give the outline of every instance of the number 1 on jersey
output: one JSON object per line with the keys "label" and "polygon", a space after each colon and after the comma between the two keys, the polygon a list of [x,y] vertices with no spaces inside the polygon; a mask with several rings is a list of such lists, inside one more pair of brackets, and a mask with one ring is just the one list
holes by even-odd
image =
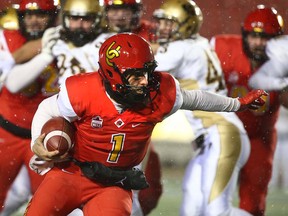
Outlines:
{"label": "number 1 on jersey", "polygon": [[125,134],[113,134],[111,138],[112,148],[112,149],[109,154],[107,161],[108,162],[113,163],[117,163],[118,160],[121,152],[123,150],[125,138]]}

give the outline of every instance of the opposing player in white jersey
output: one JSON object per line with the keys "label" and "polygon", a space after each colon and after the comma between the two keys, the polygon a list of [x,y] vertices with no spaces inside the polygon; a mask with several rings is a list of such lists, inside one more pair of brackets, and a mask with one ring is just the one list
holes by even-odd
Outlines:
{"label": "opposing player in white jersey", "polygon": [[[193,147],[199,153],[190,162],[186,169],[183,185],[183,199],[181,207],[180,215],[184,216],[207,215],[211,216],[226,215],[250,215],[249,213],[232,206],[232,199],[237,183],[238,175],[241,168],[247,161],[250,151],[250,144],[245,130],[241,122],[234,113],[214,113],[199,111],[185,111],[185,115],[193,128],[196,139],[193,142]],[[155,32],[158,43],[153,45],[156,51],[155,59],[158,63],[157,71],[167,71],[175,76],[179,81],[182,88],[187,89],[200,89],[224,95],[227,93],[219,60],[216,55],[210,47],[207,39],[202,37],[198,33],[202,23],[203,17],[200,9],[192,0],[166,0],[159,9],[155,10],[153,14],[158,30]]]}
{"label": "opposing player in white jersey", "polygon": [[268,55],[269,60],[264,63],[257,71],[257,72],[252,75],[249,81],[249,85],[254,88],[262,88],[268,91],[275,91],[282,90],[288,87],[288,60],[287,62],[288,56],[288,34],[283,36],[277,37],[272,39],[267,42],[266,51],[267,57]]}

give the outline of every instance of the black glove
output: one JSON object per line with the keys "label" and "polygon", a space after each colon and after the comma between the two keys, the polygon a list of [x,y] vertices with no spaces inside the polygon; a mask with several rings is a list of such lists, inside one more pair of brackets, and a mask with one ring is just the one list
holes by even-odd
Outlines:
{"label": "black glove", "polygon": [[96,162],[81,162],[74,159],[73,158],[74,163],[81,168],[81,170],[84,175],[90,179],[94,180],[104,185],[111,186],[118,186],[123,188],[127,190],[140,190],[149,187],[149,184],[147,183],[145,175],[143,171],[139,169],[134,168],[131,170],[118,170],[112,169],[103,165],[103,164]]}

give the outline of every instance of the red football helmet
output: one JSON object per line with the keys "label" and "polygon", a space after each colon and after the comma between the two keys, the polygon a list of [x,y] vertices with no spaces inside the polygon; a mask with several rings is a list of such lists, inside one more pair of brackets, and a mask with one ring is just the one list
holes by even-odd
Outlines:
{"label": "red football helmet", "polygon": [[282,18],[273,7],[266,7],[263,5],[258,5],[256,9],[249,13],[245,19],[242,28],[242,37],[243,49],[246,55],[250,58],[262,63],[266,61],[268,58],[265,52],[265,45],[259,45],[257,49],[258,51],[251,49],[251,48],[248,42],[248,35],[251,35],[255,37],[259,37],[264,38],[268,40],[276,36],[283,34],[284,30],[284,23]]}
{"label": "red football helmet", "polygon": [[[130,33],[120,33],[122,34],[117,34],[107,39],[100,48],[99,53],[99,63],[100,67],[99,72],[105,83],[106,90],[113,99],[127,107],[147,105],[147,102],[151,102],[150,92],[157,91],[159,87],[159,83],[155,77],[154,72],[157,65],[156,61],[154,59],[154,55],[150,46],[146,40],[136,34]],[[140,87],[136,87],[141,89],[142,93],[140,94],[135,91],[135,86],[131,86],[128,81],[128,78],[132,75],[142,75],[147,73],[148,86]]]}
{"label": "red football helmet", "polygon": [[[32,40],[40,38],[43,34],[46,29],[54,25],[57,15],[57,6],[55,5],[53,0],[21,0],[19,5],[18,14],[19,23],[20,29],[23,34],[28,40]],[[38,30],[28,31],[26,26],[24,22],[24,18],[25,14],[37,14],[35,15],[43,14],[47,14],[49,17],[49,21],[47,24],[45,29]]]}
{"label": "red football helmet", "polygon": [[263,5],[258,5],[256,10],[253,11],[248,14],[243,24],[243,31],[247,32],[251,32],[262,35],[271,36],[271,37],[283,34],[284,30],[284,24],[283,19],[280,14],[278,14],[276,10],[272,7],[266,7]]}
{"label": "red football helmet", "polygon": [[50,11],[48,10],[55,11],[56,9],[56,5],[54,5],[54,1],[52,0],[22,0],[20,3],[19,7],[19,11],[32,10],[37,10]]}

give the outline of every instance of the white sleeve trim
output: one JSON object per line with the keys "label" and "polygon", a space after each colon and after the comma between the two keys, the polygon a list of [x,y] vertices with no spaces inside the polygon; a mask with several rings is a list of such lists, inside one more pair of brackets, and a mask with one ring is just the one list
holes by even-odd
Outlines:
{"label": "white sleeve trim", "polygon": [[66,83],[63,83],[60,88],[60,90],[58,98],[58,107],[61,114],[65,118],[69,121],[71,122],[78,118],[78,117],[73,108],[70,102],[70,101],[67,90],[65,84]]}

